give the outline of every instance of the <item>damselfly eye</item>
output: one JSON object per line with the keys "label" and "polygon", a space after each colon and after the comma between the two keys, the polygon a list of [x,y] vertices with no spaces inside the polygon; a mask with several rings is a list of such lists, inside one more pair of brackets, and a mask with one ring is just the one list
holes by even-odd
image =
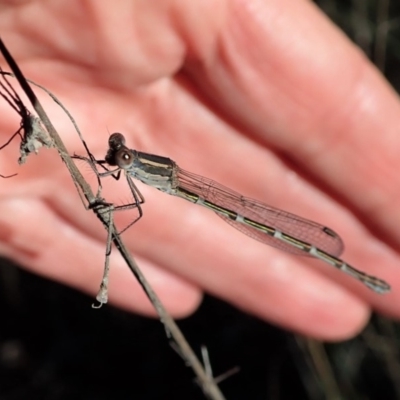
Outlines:
{"label": "damselfly eye", "polygon": [[125,150],[125,149],[118,152],[115,157],[117,165],[121,168],[125,168],[124,169],[128,168],[132,165],[133,161],[133,155],[129,150]]}
{"label": "damselfly eye", "polygon": [[110,137],[108,143],[109,141],[109,147],[115,150],[117,150],[123,146],[125,145],[125,137],[120,133],[113,133]]}

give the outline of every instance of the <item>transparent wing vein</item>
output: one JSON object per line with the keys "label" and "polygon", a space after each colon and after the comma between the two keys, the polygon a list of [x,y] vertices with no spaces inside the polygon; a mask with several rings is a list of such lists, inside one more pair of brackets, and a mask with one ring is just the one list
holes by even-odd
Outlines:
{"label": "transparent wing vein", "polygon": [[[272,207],[253,199],[245,197],[222,185],[210,179],[191,173],[178,167],[177,176],[179,183],[179,187],[196,194],[202,198],[216,205],[227,209],[256,222],[275,229],[318,248],[334,256],[339,256],[343,251],[344,247],[343,242],[339,235],[330,229],[320,224],[279,209]],[[269,235],[251,226],[241,222],[235,221],[221,214],[217,214],[232,226],[249,236],[264,243],[278,248],[285,251],[300,255],[310,255],[305,252],[291,245]]]}

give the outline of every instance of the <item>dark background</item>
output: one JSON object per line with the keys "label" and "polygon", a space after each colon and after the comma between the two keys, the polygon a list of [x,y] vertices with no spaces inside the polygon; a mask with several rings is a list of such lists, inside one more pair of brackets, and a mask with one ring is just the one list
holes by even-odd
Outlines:
{"label": "dark background", "polygon": [[[99,310],[91,309],[93,299],[71,289],[28,273],[4,261],[1,265],[0,300],[0,400],[45,399],[188,399],[205,399],[194,381],[192,372],[169,344],[162,326],[157,320],[140,317],[121,311],[108,305]],[[192,317],[177,322],[193,348],[199,350],[202,344],[207,345],[215,377],[236,366],[240,366],[241,370],[220,385],[228,399],[255,399],[278,398],[290,398],[295,392],[298,399],[305,396],[293,360],[298,351],[290,335],[238,311],[227,304],[207,296],[200,308]]]}
{"label": "dark background", "polygon": [[[93,299],[69,288],[31,274],[4,260],[0,260],[0,400],[48,399],[53,400],[82,399],[111,400],[134,399],[205,399],[195,381],[192,372],[169,344],[162,325],[156,320],[141,317],[124,312],[108,305],[99,310],[92,309]],[[228,400],[243,399],[396,399],[396,389],[383,353],[392,339],[379,333],[379,320],[374,322],[363,334],[351,341],[334,345],[327,345],[297,336],[269,325],[211,297],[206,296],[199,310],[189,318],[177,322],[190,344],[200,356],[200,347],[206,344],[215,377],[239,365],[240,371],[220,384],[221,389]],[[398,347],[395,343],[394,354],[397,360]]]}

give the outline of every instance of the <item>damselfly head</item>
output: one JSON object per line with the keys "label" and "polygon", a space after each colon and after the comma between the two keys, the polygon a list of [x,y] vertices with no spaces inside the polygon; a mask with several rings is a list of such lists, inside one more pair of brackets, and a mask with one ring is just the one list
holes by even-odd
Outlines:
{"label": "damselfly head", "polygon": [[[129,153],[129,149],[125,145],[125,137],[120,133],[113,133],[109,138],[109,148],[105,157],[107,163],[112,166],[118,166],[124,168],[125,163],[130,161]],[[129,155],[127,157],[125,153]]]}
{"label": "damselfly head", "polygon": [[125,137],[120,133],[113,133],[109,138],[108,144],[109,144],[110,149],[117,150],[118,150],[123,146],[125,145]]}

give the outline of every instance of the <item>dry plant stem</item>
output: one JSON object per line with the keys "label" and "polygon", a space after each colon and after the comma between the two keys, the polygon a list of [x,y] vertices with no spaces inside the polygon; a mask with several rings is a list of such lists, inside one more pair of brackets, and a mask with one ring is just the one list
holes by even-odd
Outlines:
{"label": "dry plant stem", "polygon": [[326,351],[322,342],[310,338],[297,336],[295,339],[304,356],[305,359],[309,365],[310,370],[314,373],[316,381],[320,382],[320,387],[327,400],[334,400],[343,398],[340,387],[330,364]]}
{"label": "dry plant stem", "polygon": [[196,375],[204,394],[209,398],[215,400],[222,400],[225,398],[215,383],[213,378],[208,375],[176,324],[169,314],[166,311],[155,293],[136,264],[131,257],[123,242],[117,232],[110,216],[110,212],[104,212],[104,202],[92,193],[91,189],[75,165],[62,141],[22,73],[0,38],[0,50],[15,76],[31,103],[53,141],[62,159],[66,165],[78,190],[81,191],[88,202],[90,207],[103,224],[107,231],[112,230],[112,241],[141,285],[149,299],[154,306],[167,332],[167,335],[173,338],[180,350],[180,354],[183,355],[185,362],[192,368]]}
{"label": "dry plant stem", "polygon": [[15,132],[5,144],[0,147],[0,150],[7,146],[17,135],[21,138],[20,149],[20,157],[18,161],[19,165],[24,164],[28,156],[33,152],[37,154],[39,149],[44,146],[50,149],[53,145],[42,125],[40,119],[31,114],[17,94],[7,79],[7,74],[0,68],[0,74],[4,82],[0,81],[0,95],[17,113],[21,118],[20,128]]}

